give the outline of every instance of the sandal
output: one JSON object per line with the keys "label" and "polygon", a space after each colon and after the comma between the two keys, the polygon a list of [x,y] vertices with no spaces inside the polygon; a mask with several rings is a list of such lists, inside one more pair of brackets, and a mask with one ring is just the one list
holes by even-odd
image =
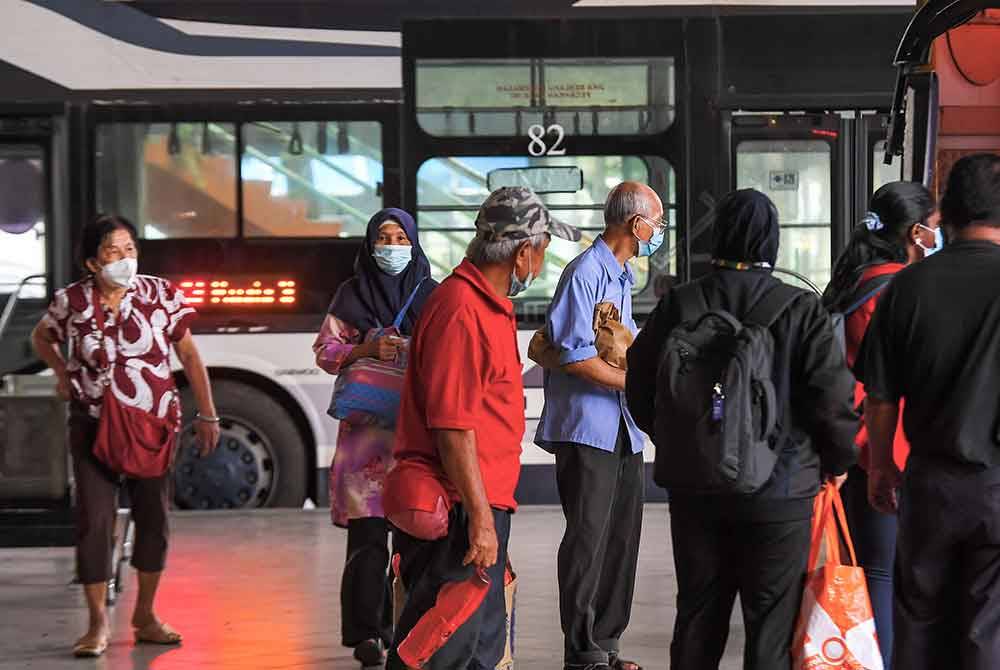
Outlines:
{"label": "sandal", "polygon": [[609,655],[609,665],[612,670],[643,670],[642,666],[635,662],[621,658],[617,655]]}
{"label": "sandal", "polygon": [[92,641],[84,641],[83,637],[75,643],[72,650],[74,656],[80,658],[93,658],[100,657],[107,649],[109,642],[109,635],[103,635]]}
{"label": "sandal", "polygon": [[137,644],[144,643],[164,645],[173,645],[180,644],[183,639],[181,635],[167,624],[158,621],[154,621],[142,627],[134,629],[135,641]]}

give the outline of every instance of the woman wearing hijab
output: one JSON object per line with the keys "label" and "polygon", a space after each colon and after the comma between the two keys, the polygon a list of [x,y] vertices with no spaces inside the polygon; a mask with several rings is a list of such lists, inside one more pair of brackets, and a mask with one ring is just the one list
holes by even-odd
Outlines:
{"label": "woman wearing hijab", "polygon": [[[667,335],[677,326],[697,320],[707,309],[723,310],[744,321],[761,299],[780,291],[791,296],[769,329],[774,341],[772,375],[780,430],[774,436],[774,450],[780,455],[766,484],[751,494],[726,493],[704,494],[693,480],[688,488],[668,487],[678,594],[670,667],[675,670],[717,668],[727,640],[732,607],[739,594],[746,631],[745,670],[790,670],[793,627],[799,610],[809,548],[813,501],[823,479],[842,475],[855,460],[854,436],[858,426],[851,401],[853,380],[835,340],[829,317],[816,295],[786,286],[771,274],[779,249],[779,215],[769,197],[748,188],[728,195],[717,205],[714,229],[713,271],[695,281],[668,289],[627,354],[626,399],[637,425],[650,435],[657,448],[654,478],[661,485],[699,471],[699,464],[669,470],[664,464],[670,452],[684,452],[673,434],[658,434],[655,428],[657,373]],[[701,304],[700,311],[685,307]]]}
{"label": "woman wearing hijab", "polygon": [[[855,229],[850,242],[835,264],[832,281],[824,293],[823,302],[829,311],[845,313],[846,358],[849,366],[853,366],[885,283],[878,283],[877,277],[890,278],[905,267],[940,250],[943,244],[934,198],[922,184],[911,182],[894,182],[882,186],[871,198],[870,209]],[[863,424],[855,440],[861,451],[858,464],[852,467],[842,492],[846,511],[860,565],[864,568],[873,611],[877,636],[885,668],[892,668],[893,626],[893,574],[897,529],[897,516],[880,513],[871,506],[867,495],[869,454],[867,430]],[[904,433],[901,412],[893,443],[894,461],[903,470],[909,453],[909,444]],[[855,405],[861,406],[867,394],[859,381],[855,387]]]}
{"label": "woman wearing hijab", "polygon": [[[341,421],[329,481],[332,522],[348,531],[347,555],[341,588],[342,644],[354,649],[354,657],[364,666],[377,665],[384,661],[385,648],[392,641],[391,590],[388,575],[389,554],[388,531],[381,500],[384,478],[392,463],[393,431],[374,425]],[[389,207],[375,214],[368,223],[366,240],[355,261],[355,276],[340,286],[313,346],[318,367],[333,375],[361,358],[373,358],[385,361],[395,359],[399,345],[398,338],[386,337],[364,341],[369,330],[389,327],[413,295],[399,327],[400,335],[410,336],[424,303],[437,284],[430,277],[430,264],[420,246],[415,221],[406,211]]]}

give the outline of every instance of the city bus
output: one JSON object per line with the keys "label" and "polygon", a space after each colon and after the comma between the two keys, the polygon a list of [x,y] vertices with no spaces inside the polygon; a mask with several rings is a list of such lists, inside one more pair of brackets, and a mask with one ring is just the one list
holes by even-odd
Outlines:
{"label": "city bus", "polygon": [[[326,502],[326,474],[336,443],[337,423],[327,415],[333,380],[315,366],[310,346],[336,287],[350,275],[368,217],[383,206],[401,206],[415,213],[436,279],[441,279],[463,258],[477,207],[492,187],[513,181],[533,186],[557,215],[585,231],[581,243],[553,241],[543,275],[516,301],[521,349],[541,322],[561,269],[602,229],[602,204],[610,188],[623,179],[645,181],[661,195],[670,227],[667,241],[653,258],[636,261],[635,312],[640,323],[656,303],[658,286],[707,272],[714,203],[731,188],[756,187],[774,199],[782,220],[781,267],[787,280],[820,290],[875,187],[901,177],[901,166],[883,164],[894,78],[893,47],[914,9],[902,1],[863,6],[842,0],[756,4],[519,0],[501,6],[478,2],[434,3],[433,12],[401,1],[329,3],[266,0],[238,3],[123,2],[30,0],[3,6],[4,20],[18,27],[0,49],[0,249],[0,373],[12,375],[8,393],[28,375],[43,372],[27,341],[53,290],[80,276],[72,255],[80,223],[101,210],[125,215],[139,227],[142,272],[168,277],[182,287],[201,314],[193,332],[211,375],[222,424],[222,445],[210,458],[196,458],[186,422],[175,470],[175,503],[182,508],[271,507]],[[551,457],[531,443],[542,406],[541,373],[523,353],[526,420],[520,502],[557,502]],[[0,494],[65,469],[58,455],[18,461],[30,446],[9,440]],[[56,434],[60,423],[36,412],[33,427],[6,434]],[[45,495],[55,498],[66,492],[50,485]]]}

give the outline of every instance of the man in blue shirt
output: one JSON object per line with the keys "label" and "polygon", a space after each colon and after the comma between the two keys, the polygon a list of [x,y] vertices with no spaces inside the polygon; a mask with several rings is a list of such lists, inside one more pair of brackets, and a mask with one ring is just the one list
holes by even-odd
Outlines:
{"label": "man in blue shirt", "polygon": [[601,359],[595,344],[594,319],[596,305],[610,301],[618,311],[622,324],[635,335],[631,298],[634,276],[628,262],[632,257],[652,254],[663,241],[663,206],[653,189],[636,182],[625,182],[612,189],[604,206],[605,230],[590,247],[570,263],[562,275],[547,315],[546,335],[559,352],[559,368],[546,370],[544,383],[545,403],[535,440],[538,445],[555,454],[558,488],[567,526],[558,554],[561,623],[565,639],[565,667],[595,670],[641,670],[637,664],[619,658],[619,639],[629,621],[641,527],[643,484],[643,436],[624,405],[625,371]]}

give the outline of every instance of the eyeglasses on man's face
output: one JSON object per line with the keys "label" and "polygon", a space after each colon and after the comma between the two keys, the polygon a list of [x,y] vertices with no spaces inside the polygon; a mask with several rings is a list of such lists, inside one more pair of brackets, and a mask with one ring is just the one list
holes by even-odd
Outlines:
{"label": "eyeglasses on man's face", "polygon": [[640,215],[636,215],[642,220],[653,228],[656,233],[665,231],[668,227],[668,223],[664,218],[653,219]]}

